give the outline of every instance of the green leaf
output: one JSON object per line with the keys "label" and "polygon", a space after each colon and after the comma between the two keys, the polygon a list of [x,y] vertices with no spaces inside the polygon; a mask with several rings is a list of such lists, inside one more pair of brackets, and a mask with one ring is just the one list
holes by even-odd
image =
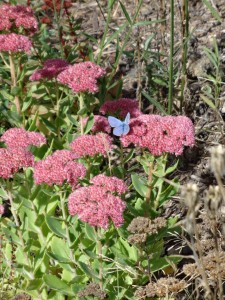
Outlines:
{"label": "green leaf", "polygon": [[59,255],[55,254],[51,252],[47,252],[47,253],[49,256],[50,257],[59,262],[60,263],[65,263],[69,264],[71,263],[71,259],[66,257],[63,257]]}
{"label": "green leaf", "polygon": [[178,165],[179,161],[179,158],[176,163],[168,168],[166,169],[165,174],[167,175],[175,171]]}
{"label": "green leaf", "polygon": [[31,290],[35,290],[39,289],[39,288],[42,284],[42,279],[36,279],[29,281],[29,282],[26,288],[29,292]]}
{"label": "green leaf", "polygon": [[19,95],[20,91],[21,90],[17,87],[13,87],[11,90],[11,94],[14,96],[15,96]]}
{"label": "green leaf", "polygon": [[22,108],[22,112],[25,112],[29,107],[32,103],[33,99],[31,98],[23,102]]}
{"label": "green leaf", "polygon": [[58,236],[62,238],[65,238],[66,236],[66,232],[63,228],[62,230],[62,224],[59,219],[56,218],[48,215],[47,214],[45,219],[47,224],[47,225],[51,231],[57,235]]}
{"label": "green leaf", "polygon": [[54,236],[51,241],[50,244],[52,252],[49,252],[48,255],[54,255],[57,261],[63,260],[64,262],[68,262],[69,259],[71,263],[70,253],[70,249],[67,243],[64,242],[66,241],[62,239],[55,236]]}
{"label": "green leaf", "polygon": [[146,192],[147,194],[148,189],[146,181],[143,180],[140,176],[136,174],[133,174],[131,175],[132,183],[135,189],[141,196],[146,197]]}
{"label": "green leaf", "polygon": [[210,11],[213,16],[220,22],[222,22],[222,20],[218,12],[211,4],[209,0],[203,0],[203,2],[207,7]]}
{"label": "green leaf", "polygon": [[130,25],[132,25],[132,22],[130,17],[124,5],[121,1],[119,1],[121,8],[126,18]]}
{"label": "green leaf", "polygon": [[150,259],[150,269],[153,273],[154,272],[165,269],[166,267],[171,266],[174,264],[176,265],[182,258],[179,256],[174,256],[156,257],[155,259],[154,255],[152,259]]}
{"label": "green leaf", "polygon": [[135,150],[136,149],[131,149],[127,156],[124,158],[124,163],[126,163],[133,157]]}
{"label": "green leaf", "polygon": [[167,115],[167,113],[159,102],[157,101],[145,92],[142,92],[143,96],[147,98],[153,105],[155,105],[156,108],[165,115]]}
{"label": "green leaf", "polygon": [[98,275],[95,271],[91,270],[87,264],[81,261],[78,261],[78,264],[81,270],[90,278],[96,278],[94,279],[99,280]]}
{"label": "green leaf", "polygon": [[134,27],[143,26],[151,25],[157,23],[161,23],[167,20],[163,19],[158,19],[160,20],[145,21],[137,22],[138,23],[134,24]]}
{"label": "green leaf", "polygon": [[214,110],[218,110],[217,109],[215,105],[209,98],[202,94],[200,94],[200,96],[205,103],[211,108]]}
{"label": "green leaf", "polygon": [[66,282],[54,275],[44,275],[43,277],[44,281],[48,287],[54,290],[56,290],[66,295],[68,295],[75,296],[70,287]]}
{"label": "green leaf", "polygon": [[86,134],[90,131],[93,126],[94,122],[94,115],[92,115],[94,114],[90,115],[87,121],[87,122],[84,127],[84,134]]}
{"label": "green leaf", "polygon": [[85,232],[88,238],[91,240],[95,242],[97,241],[97,236],[95,231],[94,228],[87,223],[85,223]]}
{"label": "green leaf", "polygon": [[44,123],[48,130],[49,129],[51,132],[56,133],[57,133],[57,129],[52,122],[48,121],[46,118],[42,117],[41,119],[43,123]]}

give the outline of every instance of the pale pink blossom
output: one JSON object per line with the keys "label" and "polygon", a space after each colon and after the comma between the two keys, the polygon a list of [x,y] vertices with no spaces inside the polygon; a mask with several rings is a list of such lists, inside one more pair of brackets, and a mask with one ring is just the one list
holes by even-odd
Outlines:
{"label": "pale pink blossom", "polygon": [[170,116],[163,117],[156,115],[142,115],[134,119],[131,119],[129,126],[130,126],[130,130],[128,134],[121,137],[121,141],[124,147],[126,147],[133,144],[142,148],[146,148],[154,155],[160,155],[164,153],[171,153],[177,155],[181,155],[185,146],[193,146],[195,142],[194,133],[194,127],[191,120],[189,118],[182,116],[176,116],[178,117]]}
{"label": "pale pink blossom", "polygon": [[106,192],[110,192],[120,194],[127,192],[128,188],[124,181],[114,176],[109,176],[111,177],[101,174],[99,174],[91,179],[90,182],[96,186],[98,186],[105,190]]}
{"label": "pale pink blossom", "polygon": [[0,205],[0,216],[4,214],[5,210],[4,206],[2,205]]}
{"label": "pale pink blossom", "polygon": [[32,46],[32,44],[28,37],[23,35],[12,33],[8,34],[1,34],[0,37],[0,51],[13,52],[17,53],[18,52],[25,52],[29,54]]}
{"label": "pale pink blossom", "polygon": [[74,189],[79,182],[79,179],[85,178],[86,171],[85,167],[80,163],[73,161],[77,156],[72,151],[66,150],[56,150],[53,154],[49,156],[45,159],[37,162],[34,167],[34,180],[36,184],[44,183],[48,185],[59,184],[57,185],[62,185],[66,182],[70,184]]}
{"label": "pale pink blossom", "polygon": [[39,69],[35,71],[34,72],[30,77],[29,79],[32,81],[38,81],[42,79],[43,78],[51,79],[55,77],[60,73],[66,69],[69,65],[69,64],[66,60],[57,58],[58,59],[49,59],[45,61],[42,69]]}
{"label": "pale pink blossom", "polygon": [[104,69],[103,69],[99,66],[89,61],[85,62],[72,65],[62,72],[57,76],[57,80],[61,83],[69,86],[75,93],[80,92],[85,92],[96,93],[98,90],[97,79],[101,77],[106,73]]}
{"label": "pale pink blossom", "polygon": [[12,148],[6,149],[1,147],[0,152],[0,177],[1,177],[6,179],[11,177],[16,173],[22,168],[30,167],[34,165],[34,157],[31,153],[26,150],[22,148],[16,148],[18,149]]}
{"label": "pale pink blossom", "polygon": [[79,219],[84,222],[88,223],[92,226],[97,226],[103,228],[108,228],[110,220],[114,223],[115,227],[120,227],[124,221],[123,217],[123,213],[125,209],[125,204],[120,197],[111,194],[106,192],[102,187],[96,186],[80,187],[72,193],[69,197],[68,202],[68,207],[70,215],[78,215]]}
{"label": "pale pink blossom", "polygon": [[82,135],[75,139],[70,145],[71,148],[78,157],[87,156],[94,156],[98,154],[103,154],[101,155],[106,156],[108,151],[112,148],[112,138],[106,134],[102,133],[99,133],[95,135]]}
{"label": "pale pink blossom", "polygon": [[[94,118],[94,123],[91,129],[92,132],[95,133],[102,132],[109,133],[111,132],[111,128],[108,121],[106,117],[98,115],[95,115]],[[84,124],[85,125],[86,125],[88,118],[84,118],[83,120]]]}
{"label": "pale pink blossom", "polygon": [[123,117],[124,119],[129,111],[131,118],[135,118],[141,115],[142,114],[138,107],[138,103],[137,100],[133,99],[123,98],[119,98],[121,99],[111,101],[107,101],[101,106],[99,111],[104,115],[108,115],[117,117],[122,119]]}
{"label": "pale pink blossom", "polygon": [[35,132],[31,132],[24,130],[26,129],[18,128],[12,128],[10,129],[9,129],[4,133],[0,139],[0,141],[2,141],[6,144],[8,148],[18,148],[18,147],[22,148],[26,148],[30,145],[41,146],[41,145],[46,143],[46,139],[42,134]]}
{"label": "pale pink blossom", "polygon": [[0,23],[0,30],[6,30],[13,29],[13,27],[21,27],[25,29],[33,32],[37,30],[38,26],[38,24],[33,12],[31,8],[27,6],[19,5],[12,5],[7,4],[0,6],[0,16],[1,14]]}

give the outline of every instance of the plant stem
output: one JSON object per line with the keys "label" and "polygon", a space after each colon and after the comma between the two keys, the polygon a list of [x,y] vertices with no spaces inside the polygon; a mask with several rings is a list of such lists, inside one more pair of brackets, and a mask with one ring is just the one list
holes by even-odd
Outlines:
{"label": "plant stem", "polygon": [[173,106],[173,62],[174,44],[174,0],[170,0],[170,48],[169,67],[169,85],[168,104],[168,113],[171,114]]}
{"label": "plant stem", "polygon": [[[79,101],[79,111],[80,111],[84,108],[84,104],[83,95],[81,94],[78,95]],[[85,134],[84,133],[84,130],[83,117],[84,116],[80,115],[80,127],[81,135]]]}
{"label": "plant stem", "polygon": [[130,26],[124,39],[124,41],[118,52],[115,62],[113,65],[113,69],[108,79],[107,89],[109,87],[114,76],[116,72],[118,63],[119,63],[121,55],[122,55],[125,48],[127,44],[127,43],[130,39],[132,33],[133,27],[137,18],[143,2],[143,0],[140,0],[136,11],[133,18],[132,23]]}
{"label": "plant stem", "polygon": [[123,146],[121,142],[120,143],[120,159],[122,170],[122,177],[124,180],[125,175],[124,177],[125,174],[124,173],[124,159],[123,150]]}
{"label": "plant stem", "polygon": [[101,237],[100,232],[101,234],[100,230],[102,229],[98,228],[97,229],[97,235],[98,239],[97,244],[97,252],[99,260],[99,271],[100,289],[103,290],[103,268],[102,251],[102,245],[100,237]]}
{"label": "plant stem", "polygon": [[[72,244],[70,236],[69,229],[67,223],[67,215],[65,209],[65,196],[63,195],[61,196],[60,197],[60,201],[62,213],[63,218],[65,226],[66,234],[66,241],[68,244],[70,251],[70,258],[74,265],[75,266],[77,266],[77,264],[74,258],[74,254],[72,248]],[[75,274],[75,270],[73,270],[74,275]]]}
{"label": "plant stem", "polygon": [[148,189],[146,195],[146,204],[145,217],[147,217],[149,212],[148,210],[149,210],[150,203],[151,197],[152,187],[153,171],[153,162],[150,162],[149,165],[148,183]]}
{"label": "plant stem", "polygon": [[[12,88],[18,87],[17,86],[17,78],[16,74],[14,61],[13,56],[13,55],[10,51],[9,53],[10,70],[12,84]],[[21,108],[19,98],[18,96],[15,96],[14,99],[15,104],[18,114],[22,113],[21,112]]]}
{"label": "plant stem", "polygon": [[187,52],[188,46],[187,41],[189,34],[189,17],[188,0],[182,0],[182,39],[183,43],[182,52],[182,70],[181,89],[180,109],[180,113],[182,113],[183,103],[184,97],[184,93],[187,80],[186,68],[187,58]]}
{"label": "plant stem", "polygon": [[[166,15],[165,0],[160,0],[160,19],[165,21],[160,23],[161,37],[161,44],[160,53],[164,53],[165,49],[165,36],[166,20]],[[160,55],[159,60],[161,61],[163,58],[164,57]]]}
{"label": "plant stem", "polygon": [[[111,6],[108,5],[107,18],[104,30],[103,36],[101,40],[100,49],[97,60],[97,64],[100,64],[101,59],[105,44],[106,37],[108,32],[110,20],[111,20],[111,14],[113,6],[113,2]],[[98,0],[97,3],[98,5]],[[103,15],[104,17],[104,14]]]}

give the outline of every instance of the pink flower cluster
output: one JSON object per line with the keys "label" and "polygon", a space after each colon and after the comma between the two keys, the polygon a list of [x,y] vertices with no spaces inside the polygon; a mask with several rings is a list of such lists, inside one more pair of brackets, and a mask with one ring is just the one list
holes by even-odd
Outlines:
{"label": "pink flower cluster", "polygon": [[121,98],[120,99],[112,101],[107,101],[101,106],[99,111],[104,115],[108,115],[117,117],[122,119],[123,117],[124,119],[129,111],[131,118],[135,118],[141,115],[142,114],[138,107],[138,102],[135,100],[133,99]]}
{"label": "pink flower cluster", "polygon": [[85,167],[80,163],[73,161],[77,156],[72,151],[66,150],[56,150],[53,154],[49,156],[45,159],[37,162],[34,167],[34,179],[36,184],[44,183],[50,185],[56,184],[61,185],[65,182],[67,182],[74,188],[76,187],[80,178],[84,178],[86,173]]}
{"label": "pink flower cluster", "polygon": [[70,215],[76,215],[84,222],[88,223],[92,226],[97,226],[103,228],[107,228],[109,225],[109,220],[111,219],[116,227],[120,227],[123,223],[123,213],[125,209],[125,204],[120,197],[107,192],[108,188],[106,189],[101,187],[103,186],[93,185],[86,187],[82,187],[76,190],[69,196],[68,203],[68,207]]}
{"label": "pink flower cluster", "polygon": [[98,154],[103,154],[101,155],[106,156],[108,151],[112,148],[112,139],[107,134],[101,133],[99,133],[95,135],[82,135],[75,139],[70,145],[71,148],[78,157],[87,156],[94,156]]}
{"label": "pink flower cluster", "polygon": [[96,186],[98,186],[105,190],[107,192],[115,193],[120,194],[127,192],[128,188],[124,181],[116,177],[112,176],[111,177],[101,174],[94,177],[89,181]]}
{"label": "pink flower cluster", "polygon": [[32,44],[28,37],[27,37],[23,35],[12,33],[8,34],[1,34],[0,37],[0,51],[4,51],[8,52],[9,51],[17,53],[18,52],[25,52],[29,54],[32,46]]}
{"label": "pink flower cluster", "polygon": [[28,151],[22,148],[8,148],[10,149],[1,148],[0,151],[0,177],[7,179],[8,178],[12,177],[13,174],[18,172],[20,168],[26,167],[30,167],[34,165],[34,158],[32,154]]}
{"label": "pink flower cluster", "polygon": [[37,30],[38,26],[38,24],[33,12],[30,7],[19,5],[15,5],[15,6],[5,4],[7,5],[4,5],[0,6],[0,16],[1,14],[0,23],[0,30],[9,30],[13,28],[14,27],[21,27],[27,30],[29,30],[33,32]]}
{"label": "pink flower cluster", "polygon": [[0,148],[0,177],[9,178],[20,169],[24,167],[29,167],[34,165],[34,157],[26,148],[30,145],[34,145],[39,146],[42,144],[46,143],[45,137],[38,133],[34,132],[29,132],[21,128],[11,128],[4,133],[0,139],[0,141],[5,142],[7,148]]}
{"label": "pink flower cluster", "polygon": [[4,206],[2,205],[0,205],[0,216],[4,214],[5,210]]}
{"label": "pink flower cluster", "polygon": [[8,148],[26,148],[30,145],[41,146],[41,145],[46,143],[46,139],[42,134],[35,132],[31,132],[24,130],[26,129],[18,128],[11,128],[4,133],[0,139],[0,141],[2,141],[6,144]]}
{"label": "pink flower cluster", "polygon": [[191,120],[187,117],[181,116],[173,117],[175,116],[168,116],[162,117],[158,115],[142,115],[130,121],[130,131],[126,136],[121,137],[122,145],[126,147],[131,144],[133,144],[142,148],[146,148],[154,155],[160,155],[163,153],[173,153],[176,155],[181,155],[183,151],[184,146],[193,146],[195,142],[194,133],[194,127]]}
{"label": "pink flower cluster", "polygon": [[43,78],[51,79],[55,77],[60,73],[66,69],[69,65],[69,63],[63,59],[49,59],[45,61],[42,69],[37,70],[31,75],[29,79],[32,81],[38,81],[42,79]]}
{"label": "pink flower cluster", "polygon": [[58,75],[57,80],[61,83],[69,86],[75,93],[82,92],[87,92],[94,93],[98,91],[97,80],[98,78],[102,77],[106,73],[104,69],[103,69],[97,65],[89,61],[81,63],[80,63],[73,65],[69,67]]}
{"label": "pink flower cluster", "polygon": [[[94,118],[94,123],[91,129],[92,132],[95,133],[102,132],[109,133],[111,132],[111,128],[108,121],[106,117],[98,115],[95,115]],[[85,125],[86,125],[88,118],[84,118],[83,120],[84,124]]]}

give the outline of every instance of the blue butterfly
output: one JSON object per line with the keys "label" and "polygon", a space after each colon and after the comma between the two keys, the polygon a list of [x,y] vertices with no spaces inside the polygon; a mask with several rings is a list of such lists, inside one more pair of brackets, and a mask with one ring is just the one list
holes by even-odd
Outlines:
{"label": "blue butterfly", "polygon": [[110,125],[110,126],[114,128],[113,130],[113,134],[117,136],[127,135],[130,130],[129,122],[130,120],[130,113],[127,113],[126,117],[124,121],[122,121],[114,117],[110,116],[108,117],[108,121]]}

